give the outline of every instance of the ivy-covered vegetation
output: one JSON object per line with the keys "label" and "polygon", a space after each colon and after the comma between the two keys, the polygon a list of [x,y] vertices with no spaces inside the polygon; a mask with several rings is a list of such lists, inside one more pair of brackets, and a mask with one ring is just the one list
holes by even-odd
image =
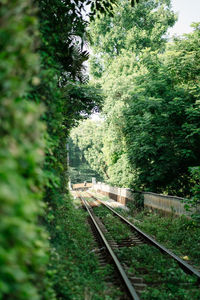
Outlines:
{"label": "ivy-covered vegetation", "polygon": [[40,120],[45,107],[41,103],[28,100],[31,87],[37,86],[39,80],[38,76],[39,68],[39,55],[35,54],[35,42],[38,38],[38,22],[34,15],[36,10],[32,5],[32,1],[5,1],[0,6],[1,25],[0,38],[1,51],[0,62],[0,81],[1,97],[0,120],[0,199],[1,203],[0,216],[0,287],[0,299],[40,299],[40,293],[44,294],[44,298],[49,299],[49,285],[47,281],[46,268],[49,247],[47,241],[47,236],[42,227],[38,225],[38,217],[42,212],[43,205],[41,200],[44,181],[42,169],[45,147],[44,134],[46,125]]}
{"label": "ivy-covered vegetation", "polygon": [[[67,151],[66,144],[70,128],[81,118],[99,106],[101,98],[98,91],[91,87],[87,86],[87,76],[84,70],[84,61],[88,59],[88,53],[83,48],[85,31],[87,23],[83,18],[84,7],[91,1],[65,1],[61,0],[53,1],[45,0],[41,1],[21,0],[10,1],[6,0],[0,4],[1,27],[0,34],[1,53],[0,58],[0,87],[1,93],[0,124],[0,194],[1,204],[0,215],[1,219],[0,230],[0,299],[58,299],[61,290],[64,299],[70,293],[63,288],[65,284],[58,271],[63,263],[64,251],[68,250],[65,234],[67,218],[70,214],[70,209],[64,208],[70,200],[67,189],[68,176],[67,171]],[[105,10],[100,2],[97,7],[101,10]],[[59,242],[55,244],[55,236]]]}

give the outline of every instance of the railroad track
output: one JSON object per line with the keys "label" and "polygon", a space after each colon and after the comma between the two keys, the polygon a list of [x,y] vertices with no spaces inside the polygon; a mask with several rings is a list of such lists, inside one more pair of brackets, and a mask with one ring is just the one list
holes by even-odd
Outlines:
{"label": "railroad track", "polygon": [[[124,294],[122,299],[140,299],[140,293],[144,291],[147,286],[144,282],[143,275],[139,275],[131,274],[128,265],[130,261],[124,261],[123,258],[121,264],[118,258],[118,249],[122,248],[130,248],[132,247],[139,250],[139,248],[135,247],[141,244],[148,244],[148,247],[155,248],[159,249],[161,253],[167,255],[178,263],[181,268],[186,272],[197,277],[198,281],[192,284],[189,282],[181,282],[177,283],[189,289],[193,288],[197,290],[199,296],[199,289],[200,275],[199,271],[194,268],[163,246],[155,241],[155,240],[143,232],[133,224],[114,210],[108,205],[88,192],[80,193],[80,191],[77,195],[82,202],[89,215],[89,222],[96,241],[97,241],[99,250],[95,251],[99,259],[100,264],[104,265],[108,264],[112,264],[115,270],[114,279],[115,283],[113,284],[112,278],[107,278],[111,285],[120,286]],[[109,231],[103,223],[104,222],[101,217],[97,217],[94,212],[92,206],[97,206],[100,202],[107,209],[124,223],[131,229],[132,235],[119,242],[114,240],[111,233],[109,236]],[[152,283],[152,287],[157,286],[165,281],[159,281]],[[88,197],[93,199],[93,201],[87,201]],[[198,298],[187,298],[190,299],[200,299]],[[168,283],[167,279],[164,283]]]}
{"label": "railroad track", "polygon": [[[128,276],[124,267],[120,262],[113,250],[113,248],[117,247],[117,246],[114,240],[112,240],[111,236],[109,239],[105,237],[106,229],[104,226],[100,221],[94,214],[92,209],[88,202],[82,197],[79,194],[78,196],[82,202],[86,209],[89,215],[89,222],[95,238],[99,245],[99,249],[104,252],[100,260],[102,264],[106,260],[110,262],[108,263],[113,265],[117,275],[116,283],[121,286],[123,291],[126,292],[126,297],[123,296],[123,299],[131,299],[138,300],[140,299],[136,290]],[[135,278],[136,282],[139,278]]]}
{"label": "railroad track", "polygon": [[118,213],[107,204],[103,201],[97,198],[93,195],[87,192],[88,195],[96,201],[98,201],[116,216],[124,223],[128,225],[132,232],[136,234],[139,239],[141,239],[141,241],[145,241],[158,249],[163,253],[168,255],[170,258],[174,259],[185,272],[189,274],[194,275],[198,278],[198,282],[200,283],[200,272],[176,255],[165,247],[159,243],[154,239],[145,233],[137,227],[124,217]]}
{"label": "railroad track", "polygon": [[[120,263],[115,252],[116,249],[126,247],[132,247],[137,246],[141,244],[147,244],[151,246],[155,247],[163,254],[168,255],[171,259],[175,260],[182,269],[188,274],[196,276],[198,280],[197,284],[195,284],[196,288],[198,289],[200,281],[200,272],[191,266],[186,262],[177,256],[169,250],[160,244],[152,238],[143,232],[128,220],[118,213],[103,201],[97,198],[93,195],[87,192],[90,198],[92,198],[96,203],[100,203],[109,210],[112,214],[118,218],[130,228],[132,233],[130,237],[126,238],[121,241],[116,243],[112,236],[110,236],[107,241],[104,235],[108,236],[109,232],[99,218],[95,216],[93,210],[88,201],[83,198],[87,197],[78,197],[81,199],[89,214],[91,219],[90,224],[93,223],[92,227],[95,226],[95,230],[94,228],[93,231],[97,235],[96,231],[101,237],[96,239],[102,240],[100,242],[101,247],[105,248],[109,251],[109,256],[112,257],[112,262],[115,267],[120,278],[120,283],[124,282],[123,283],[124,289],[127,294],[127,298],[121,298],[124,299],[140,299],[140,292],[144,290],[146,285],[144,282],[142,277],[131,275],[126,264],[126,262]],[[187,289],[187,281],[186,283],[182,283]],[[104,240],[106,240],[106,247],[104,244]],[[155,283],[158,287],[159,282]],[[97,230],[96,224],[99,228]]]}

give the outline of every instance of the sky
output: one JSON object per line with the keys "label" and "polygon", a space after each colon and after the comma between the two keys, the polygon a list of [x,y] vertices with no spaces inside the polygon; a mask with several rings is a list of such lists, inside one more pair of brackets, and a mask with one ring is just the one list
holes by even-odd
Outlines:
{"label": "sky", "polygon": [[170,36],[175,35],[173,34],[180,35],[184,33],[188,33],[192,31],[190,24],[194,22],[200,22],[200,0],[171,0],[172,6],[174,11],[178,13],[178,20],[174,26],[174,27],[169,30],[169,32]]}

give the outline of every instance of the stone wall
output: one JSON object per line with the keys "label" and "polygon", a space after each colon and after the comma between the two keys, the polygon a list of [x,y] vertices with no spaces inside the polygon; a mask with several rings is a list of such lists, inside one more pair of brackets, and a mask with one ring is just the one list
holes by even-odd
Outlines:
{"label": "stone wall", "polygon": [[143,194],[144,198],[144,205],[153,209],[155,209],[166,212],[167,213],[173,213],[177,215],[189,214],[185,211],[184,207],[183,198],[178,197],[152,193],[148,192],[144,192]]}
{"label": "stone wall", "polygon": [[[149,192],[145,192],[141,194],[144,196],[144,206],[149,208],[154,209],[167,213],[173,213],[177,215],[187,214],[188,215],[189,213],[185,211],[184,207],[183,198],[178,197],[159,194]],[[124,188],[113,187],[104,183],[98,182],[100,183],[94,184],[93,183],[92,189],[93,189],[100,193],[109,197],[110,198],[123,204],[126,204],[128,200],[129,201],[133,201],[134,199],[134,193],[130,190],[132,189]]]}
{"label": "stone wall", "polygon": [[86,190],[92,187],[92,183],[87,183],[89,182],[85,183],[73,184],[72,187],[73,190]]}

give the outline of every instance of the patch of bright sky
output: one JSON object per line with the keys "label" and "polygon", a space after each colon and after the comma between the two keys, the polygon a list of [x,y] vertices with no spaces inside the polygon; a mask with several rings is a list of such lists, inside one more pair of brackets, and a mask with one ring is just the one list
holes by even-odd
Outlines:
{"label": "patch of bright sky", "polygon": [[175,35],[181,35],[184,33],[188,33],[192,31],[191,24],[191,23],[196,22],[200,22],[200,0],[171,0],[173,10],[177,13],[178,13],[178,20],[175,24],[174,27],[169,29],[169,34],[170,36]]}

